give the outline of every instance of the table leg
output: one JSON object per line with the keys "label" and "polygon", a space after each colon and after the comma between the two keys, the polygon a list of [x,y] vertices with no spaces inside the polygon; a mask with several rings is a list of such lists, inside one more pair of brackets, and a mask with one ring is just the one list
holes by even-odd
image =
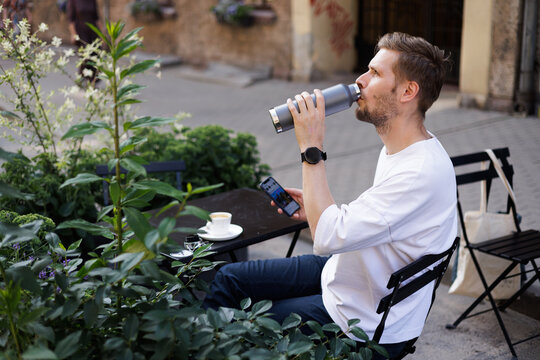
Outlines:
{"label": "table leg", "polygon": [[238,262],[238,260],[235,253],[233,252],[235,251],[229,251],[229,255],[230,257],[232,262],[234,263]]}
{"label": "table leg", "polygon": [[301,230],[297,230],[294,234],[294,235],[289,248],[286,255],[287,258],[291,257],[292,254],[295,246],[300,234]]}

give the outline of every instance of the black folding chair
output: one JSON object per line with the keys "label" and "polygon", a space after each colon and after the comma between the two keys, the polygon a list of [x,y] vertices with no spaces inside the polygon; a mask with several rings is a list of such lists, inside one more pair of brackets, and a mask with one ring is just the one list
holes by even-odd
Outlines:
{"label": "black folding chair", "polygon": [[[176,176],[176,189],[181,190],[182,181],[181,172],[186,170],[186,166],[184,160],[172,160],[174,161],[152,162],[147,165],[144,165],[144,167],[148,173],[157,173],[174,172]],[[107,165],[96,165],[96,175],[104,177],[114,174],[114,172],[109,170]],[[103,181],[104,204],[106,207],[109,203],[109,193],[107,183],[106,181]],[[121,172],[125,174],[128,171],[122,167]]]}
{"label": "black folding chair", "polygon": [[[518,359],[514,349],[515,345],[539,336],[538,334],[516,342],[512,342],[499,312],[506,309],[538,279],[540,279],[540,272],[535,260],[540,258],[540,232],[536,230],[521,231],[515,206],[510,195],[507,201],[507,213],[511,210],[514,215],[514,220],[517,231],[509,235],[473,244],[469,242],[464,222],[464,217],[458,190],[458,213],[463,232],[463,237],[477,271],[485,290],[458,318],[454,323],[445,326],[449,329],[455,329],[464,319],[493,310],[514,359]],[[488,170],[478,170],[461,173],[456,176],[457,186],[473,183],[486,181],[487,196],[488,200],[492,181],[498,175],[490,158],[485,151],[460,156],[452,157],[452,161],[455,168],[473,164],[479,165],[483,161],[491,161]],[[530,279],[523,283],[517,292],[498,306],[490,292],[502,281],[510,277],[521,276],[531,272],[535,273]],[[492,283],[488,284],[475,254],[476,251],[510,261],[509,264]],[[493,149],[494,154],[501,163],[502,169],[511,187],[514,170],[508,159],[510,155],[508,148]],[[472,314],[469,314],[487,296],[491,305],[490,309]],[[533,268],[509,276],[510,272],[521,264],[521,269],[526,269],[525,265],[530,264]]]}
{"label": "black folding chair", "polygon": [[[391,293],[380,300],[377,310],[378,314],[383,314],[380,322],[377,327],[372,340],[378,343],[383,333],[385,324],[388,315],[392,307],[432,282],[435,282],[433,289],[431,301],[431,307],[435,299],[436,291],[449,264],[451,256],[457,247],[460,239],[456,238],[450,248],[443,253],[426,255],[397,271],[392,274],[387,284],[387,288],[392,290]],[[401,359],[407,355],[415,352],[415,343],[418,338],[415,338],[408,341],[403,349],[398,355],[393,357],[392,360],[397,360]],[[411,278],[412,280],[406,281]]]}

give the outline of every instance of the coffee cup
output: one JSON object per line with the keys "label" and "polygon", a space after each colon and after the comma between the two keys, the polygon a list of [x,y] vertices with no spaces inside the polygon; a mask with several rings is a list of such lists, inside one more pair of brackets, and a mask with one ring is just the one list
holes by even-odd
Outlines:
{"label": "coffee cup", "polygon": [[206,226],[209,233],[216,234],[222,234],[227,232],[231,223],[232,214],[227,212],[214,212],[210,214],[211,221],[207,222]]}

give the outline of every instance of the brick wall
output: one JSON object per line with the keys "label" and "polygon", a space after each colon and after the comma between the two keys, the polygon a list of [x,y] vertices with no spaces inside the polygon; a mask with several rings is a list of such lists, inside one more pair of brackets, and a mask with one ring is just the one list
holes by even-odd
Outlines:
{"label": "brick wall", "polygon": [[[220,61],[230,64],[249,67],[260,65],[273,66],[274,74],[283,77],[291,72],[291,13],[289,1],[273,1],[272,6],[277,15],[277,22],[267,25],[257,25],[247,28],[237,28],[218,24],[210,10],[217,0],[172,0],[178,15],[172,19],[165,19],[155,22],[140,22],[131,16],[129,8],[130,0],[110,0],[110,19],[114,21],[121,19],[126,22],[126,30],[141,26],[145,27],[140,33],[144,38],[145,52],[180,55],[186,62],[201,64],[211,61]],[[59,36],[67,41],[69,37],[66,16],[60,13],[56,7],[56,0],[34,1],[34,23],[46,22],[51,29],[46,37]],[[103,9],[103,0],[99,0],[100,9]]]}

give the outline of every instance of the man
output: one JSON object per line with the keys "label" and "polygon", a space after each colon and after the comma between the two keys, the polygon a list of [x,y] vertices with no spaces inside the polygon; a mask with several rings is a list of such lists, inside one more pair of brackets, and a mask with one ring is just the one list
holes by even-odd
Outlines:
{"label": "man", "polygon": [[[308,221],[314,243],[314,253],[328,257],[308,255],[291,259],[276,259],[227,265],[220,270],[211,286],[211,292],[205,301],[205,306],[216,307],[220,306],[237,307],[240,300],[249,296],[253,301],[265,299],[273,300],[272,312],[276,320],[281,321],[292,312],[298,313],[304,321],[312,319],[322,323],[335,322],[346,332],[349,319],[361,319],[360,325],[371,338],[381,317],[375,312],[380,299],[389,293],[385,286],[390,274],[426,254],[443,252],[450,247],[457,233],[455,176],[450,159],[438,140],[424,126],[425,112],[439,96],[447,63],[443,52],[423,39],[400,33],[390,33],[380,39],[368,71],[355,80],[361,89],[356,116],[359,120],[373,124],[384,145],[379,157],[373,185],[350,204],[337,207],[328,186],[323,154],[325,129],[324,99],[320,91],[316,90],[316,107],[307,91],[295,96],[300,112],[287,100],[294,119],[296,137],[302,154],[309,157],[302,164],[303,190],[287,189],[302,207],[294,218]],[[387,320],[381,341],[393,356],[402,349],[406,341],[420,335],[430,306],[432,287],[428,286],[394,307]]]}
{"label": "man", "polygon": [[[69,23],[68,27],[71,35],[71,43],[79,48],[89,45],[99,37],[87,24],[91,24],[99,29],[101,26],[98,11],[98,6],[96,0],[68,0],[67,7],[67,14]],[[79,73],[82,79],[93,85],[100,79],[97,76],[97,70],[87,58],[81,64],[79,67]]]}

